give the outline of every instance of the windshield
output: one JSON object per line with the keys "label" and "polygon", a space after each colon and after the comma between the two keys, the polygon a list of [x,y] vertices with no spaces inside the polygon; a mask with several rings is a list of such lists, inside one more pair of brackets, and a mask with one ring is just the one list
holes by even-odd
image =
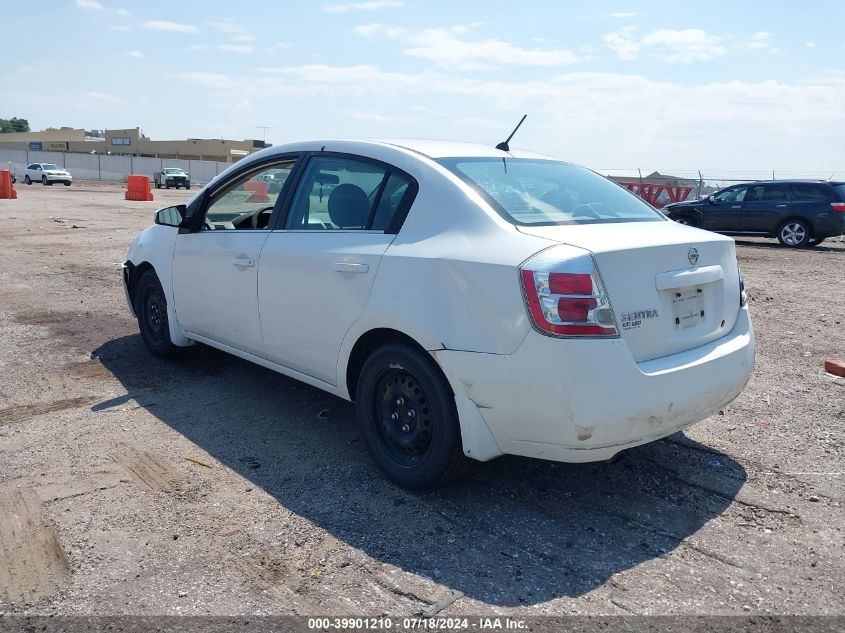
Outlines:
{"label": "windshield", "polygon": [[437,161],[473,187],[508,221],[522,225],[553,225],[645,221],[663,221],[663,217],[640,198],[610,180],[584,168],[557,161],[529,159],[469,158],[450,158]]}
{"label": "windshield", "polygon": [[176,168],[166,168],[162,171],[166,174],[184,174],[183,170]]}
{"label": "windshield", "polygon": [[42,164],[42,169],[45,170],[55,170],[60,169],[54,164]]}

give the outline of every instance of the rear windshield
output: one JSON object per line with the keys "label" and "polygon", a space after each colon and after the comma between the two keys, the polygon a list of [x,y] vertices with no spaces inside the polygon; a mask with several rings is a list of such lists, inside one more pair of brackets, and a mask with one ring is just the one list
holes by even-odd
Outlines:
{"label": "rear windshield", "polygon": [[665,218],[637,196],[611,181],[591,171],[571,164],[548,160],[501,158],[450,158],[437,161],[473,187],[507,220],[517,225],[551,225],[654,221],[661,221]]}

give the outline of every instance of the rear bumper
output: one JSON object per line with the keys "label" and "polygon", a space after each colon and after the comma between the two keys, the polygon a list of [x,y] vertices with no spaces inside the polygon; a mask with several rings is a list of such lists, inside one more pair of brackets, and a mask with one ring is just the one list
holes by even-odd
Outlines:
{"label": "rear bumper", "polygon": [[532,330],[517,351],[508,356],[443,350],[433,353],[449,379],[457,397],[466,397],[475,404],[501,452],[567,462],[606,461],[618,451],[667,436],[716,412],[740,394],[754,366],[754,334],[747,308],[743,308],[730,335],[695,349],[637,364],[633,359],[624,340],[569,340],[546,337]]}
{"label": "rear bumper", "polygon": [[818,219],[813,228],[813,233],[816,238],[823,238],[836,237],[845,234],[845,213],[832,211],[827,217]]}

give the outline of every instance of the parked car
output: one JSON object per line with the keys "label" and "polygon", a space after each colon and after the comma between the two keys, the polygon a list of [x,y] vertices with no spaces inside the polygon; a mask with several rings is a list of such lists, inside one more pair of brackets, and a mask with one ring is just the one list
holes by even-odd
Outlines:
{"label": "parked car", "polygon": [[165,167],[154,175],[154,183],[156,188],[160,188],[163,186],[168,189],[172,187],[177,188],[182,187],[189,190],[191,185],[189,175],[184,172],[181,168]]}
{"label": "parked car", "polygon": [[24,173],[24,180],[25,184],[30,185],[34,182],[40,182],[44,185],[52,185],[57,182],[61,182],[66,186],[70,186],[72,182],[72,175],[65,169],[51,163],[34,163],[27,166]]}
{"label": "parked car", "polygon": [[[239,161],[212,180],[186,204],[163,209],[131,245],[122,271],[126,296],[147,348],[155,355],[168,358],[194,342],[205,343],[356,403],[362,438],[376,464],[395,484],[427,490],[453,479],[472,459],[485,461],[506,453],[569,462],[607,460],[622,450],[669,435],[716,412],[740,393],[754,364],[754,336],[732,239],[671,222],[636,196],[589,170],[539,155],[460,143],[411,140],[386,142],[318,141],[275,146]],[[249,181],[282,170],[289,172],[280,193],[257,200]]]}
{"label": "parked car", "polygon": [[791,181],[781,180],[748,183],[727,187],[701,200],[680,202],[668,205],[662,211],[672,219],[684,224],[733,235],[751,235],[776,237],[784,247],[801,248],[820,244],[824,239],[845,234],[845,183],[825,181]]}

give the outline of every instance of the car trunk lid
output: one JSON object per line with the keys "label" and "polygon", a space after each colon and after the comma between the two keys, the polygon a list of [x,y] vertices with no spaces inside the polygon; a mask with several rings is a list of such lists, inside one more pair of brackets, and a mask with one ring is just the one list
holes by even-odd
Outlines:
{"label": "car trunk lid", "polygon": [[666,221],[543,226],[518,226],[521,232],[589,250],[593,253],[600,274],[607,289],[620,332],[636,361],[641,362],[701,346],[730,332],[738,316],[740,293],[734,241],[723,236]]}

